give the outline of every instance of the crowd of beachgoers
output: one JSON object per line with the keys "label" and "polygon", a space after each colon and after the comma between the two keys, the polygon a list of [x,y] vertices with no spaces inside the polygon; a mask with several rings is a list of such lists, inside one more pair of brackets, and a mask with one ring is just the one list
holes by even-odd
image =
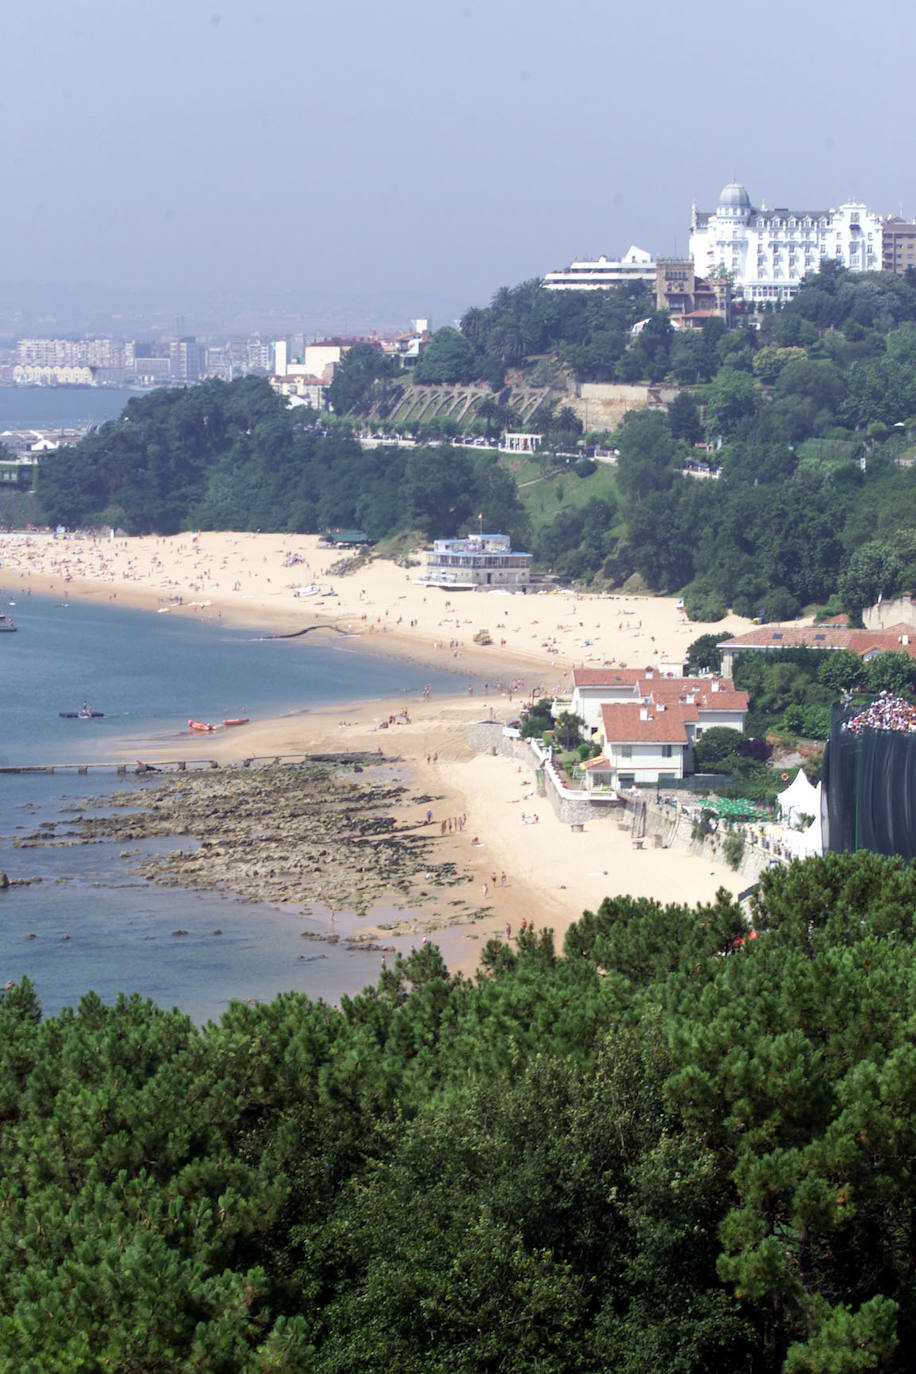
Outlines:
{"label": "crowd of beachgoers", "polygon": [[860,735],[867,729],[905,733],[916,733],[916,705],[896,696],[885,690],[866,708],[842,723],[842,729],[851,734]]}

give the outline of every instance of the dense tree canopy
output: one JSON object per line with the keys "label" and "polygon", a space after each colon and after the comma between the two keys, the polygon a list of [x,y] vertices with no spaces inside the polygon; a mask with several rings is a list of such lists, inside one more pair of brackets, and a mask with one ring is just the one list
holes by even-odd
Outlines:
{"label": "dense tree canopy", "polygon": [[432,537],[454,536],[480,511],[491,524],[525,538],[526,523],[511,480],[485,456],[442,448],[381,447],[365,451],[345,427],[322,428],[298,421],[302,411],[294,411],[262,380],[247,378],[233,383],[211,382],[184,390],[158,391],[129,403],[121,419],[48,458],[40,470],[39,496],[48,521],[70,527],[108,523],[132,533],[171,533],[184,528],[280,530],[318,532],[334,526],[356,526],[378,539],[401,530],[420,529]]}
{"label": "dense tree canopy", "polygon": [[614,896],[571,928],[560,958],[546,932],[488,944],[478,978],[452,977],[429,944],[382,972],[378,984],[334,1009],[291,993],[263,1006],[236,1005],[206,1029],[135,998],[108,1007],[89,994],[76,1010],[44,1021],[28,983],[4,991],[0,1007],[0,1371],[335,1371],[600,1371],[770,1374],[908,1370],[916,1310],[912,1281],[916,1075],[911,1008],[916,1004],[916,870],[862,852],[767,871],[753,903],[751,941],[741,909],[725,895],[694,909]]}

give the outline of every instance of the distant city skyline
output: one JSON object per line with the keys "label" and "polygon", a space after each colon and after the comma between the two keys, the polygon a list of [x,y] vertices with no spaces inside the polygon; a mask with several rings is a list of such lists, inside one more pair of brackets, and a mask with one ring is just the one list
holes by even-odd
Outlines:
{"label": "distant city skyline", "polygon": [[[891,41],[846,3],[824,16],[776,0],[763,17],[714,1],[701,16],[650,0],[639,8],[593,0],[489,0],[445,0],[426,6],[381,6],[370,0],[293,11],[276,0],[233,0],[205,6],[185,0],[95,0],[84,5],[47,0],[40,7],[17,7],[5,16],[3,283],[0,289],[0,331],[9,334],[32,284],[63,296],[80,285],[141,321],[182,313],[189,333],[204,333],[227,305],[243,330],[268,308],[280,311],[284,330],[311,292],[319,332],[348,311],[357,330],[376,316],[382,328],[421,313],[442,324],[511,285],[578,258],[622,254],[633,241],[663,256],[686,252],[691,203],[711,208],[720,187],[735,177],[769,205],[829,206],[856,198],[883,214],[916,215],[908,135],[909,43]],[[68,328],[65,300],[18,332]]]}

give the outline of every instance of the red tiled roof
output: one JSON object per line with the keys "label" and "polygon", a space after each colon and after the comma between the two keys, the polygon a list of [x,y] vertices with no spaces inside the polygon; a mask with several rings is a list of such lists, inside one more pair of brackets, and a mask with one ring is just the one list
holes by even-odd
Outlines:
{"label": "red tiled roof", "polygon": [[[648,696],[667,702],[680,700],[686,702],[686,696],[700,697],[733,694],[735,690],[733,679],[721,677],[714,679],[708,677],[678,678],[649,678],[642,677],[637,684],[641,695]],[[714,694],[712,688],[714,680],[717,684],[717,690]]]}
{"label": "red tiled roof", "polygon": [[707,693],[699,698],[698,705],[700,713],[706,712],[729,711],[747,711],[749,707],[749,697],[747,692],[741,691],[721,692],[715,693]]}
{"label": "red tiled roof", "polygon": [[[705,677],[688,678],[676,675],[664,675],[650,668],[604,668],[575,668],[572,673],[574,686],[586,687],[621,686],[643,684],[647,691],[663,684],[673,690],[688,690],[691,685],[695,688],[708,688],[712,679]],[[720,678],[721,683],[733,686],[730,679]]]}
{"label": "red tiled roof", "polygon": [[[720,643],[719,649],[772,649],[802,647],[832,650],[847,649],[862,657],[869,653],[895,651],[902,651],[916,658],[916,627],[899,624],[884,630],[874,630],[816,626],[805,627],[791,626],[762,626],[735,638]],[[908,637],[910,643],[903,643],[904,637]]]}
{"label": "red tiled roof", "polygon": [[645,676],[646,669],[616,669],[608,668],[592,669],[578,668],[573,670],[573,685],[581,687],[591,687],[635,685],[639,679]]}
{"label": "red tiled roof", "polygon": [[660,711],[637,704],[615,703],[602,706],[602,715],[605,737],[609,743],[670,743],[687,744],[686,724],[697,719],[697,706],[671,705]]}

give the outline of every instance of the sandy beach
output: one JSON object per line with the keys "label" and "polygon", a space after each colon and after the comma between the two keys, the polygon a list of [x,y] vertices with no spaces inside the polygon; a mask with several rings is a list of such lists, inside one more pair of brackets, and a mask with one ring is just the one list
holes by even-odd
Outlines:
{"label": "sandy beach", "polygon": [[[407,702],[357,704],[264,722],[207,736],[207,754],[226,763],[250,756],[369,749],[401,760],[415,795],[430,795],[434,827],[459,814],[468,816],[464,828],[440,834],[441,857],[467,873],[486,920],[443,932],[442,945],[451,967],[472,970],[483,942],[490,934],[516,933],[522,920],[553,928],[559,945],[567,927],[609,894],[625,893],[678,902],[709,901],[721,885],[734,891],[738,882],[732,870],[678,851],[634,850],[612,819],[590,822],[581,833],[560,822],[546,799],[533,798],[533,771],[508,759],[473,754],[466,733],[472,719],[511,719],[535,691],[565,691],[572,667],[629,666],[674,671],[691,642],[710,627],[740,634],[750,623],[733,616],[713,627],[689,624],[674,598],[580,595],[555,589],[521,595],[440,591],[416,583],[420,566],[409,568],[320,547],[315,536],[235,533],[182,534],[168,538],[76,539],[16,533],[0,535],[0,589],[13,601],[32,593],[134,606],[155,613],[213,619],[284,635],[319,626],[314,632],[351,634],[360,650],[392,654],[467,675],[467,686],[460,696],[409,702],[409,722],[387,725]],[[478,630],[488,629],[494,643],[483,648],[472,642]],[[185,752],[199,751],[200,739],[189,736]],[[539,816],[536,826],[522,823],[522,811]],[[411,801],[402,820],[415,822],[416,806]]]}

